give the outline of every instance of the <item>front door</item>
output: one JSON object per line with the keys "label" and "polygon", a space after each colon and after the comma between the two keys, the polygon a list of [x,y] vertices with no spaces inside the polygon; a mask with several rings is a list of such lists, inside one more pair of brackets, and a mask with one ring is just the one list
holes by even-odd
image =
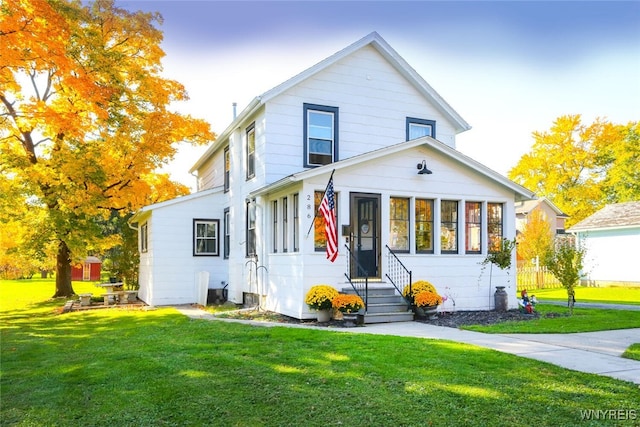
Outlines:
{"label": "front door", "polygon": [[357,268],[352,262],[351,269],[351,278],[362,278],[366,276],[370,278],[380,278],[380,258],[381,254],[380,243],[380,194],[356,193],[351,193],[350,198],[350,225],[351,231],[350,248],[361,268]]}

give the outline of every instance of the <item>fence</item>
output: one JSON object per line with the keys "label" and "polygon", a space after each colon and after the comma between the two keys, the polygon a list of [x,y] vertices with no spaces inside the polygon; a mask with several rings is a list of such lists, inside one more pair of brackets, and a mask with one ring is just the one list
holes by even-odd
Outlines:
{"label": "fence", "polygon": [[548,271],[546,267],[535,265],[535,263],[519,261],[517,267],[517,290],[520,291],[524,289],[539,289],[562,288],[562,285],[554,275]]}

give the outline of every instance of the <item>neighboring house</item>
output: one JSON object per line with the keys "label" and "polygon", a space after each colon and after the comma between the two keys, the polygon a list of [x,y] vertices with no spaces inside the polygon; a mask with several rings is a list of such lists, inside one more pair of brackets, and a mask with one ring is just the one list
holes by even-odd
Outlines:
{"label": "neighboring house", "polygon": [[77,265],[73,265],[71,269],[71,280],[76,281],[96,281],[100,280],[101,270],[101,265],[102,263],[100,259],[94,256],[88,256],[82,263]]}
{"label": "neighboring house", "polygon": [[539,198],[541,199],[528,200],[517,202],[515,205],[516,219],[516,228],[518,232],[522,232],[529,219],[531,214],[536,211],[541,212],[543,218],[550,224],[552,232],[555,234],[565,234],[565,222],[568,216],[549,200],[545,198]]}
{"label": "neighboring house", "polygon": [[584,266],[584,273],[592,285],[633,283],[640,286],[640,265],[638,253],[640,246],[640,201],[606,205],[600,210],[571,227],[566,231],[576,235],[577,244],[581,244],[586,250]]}
{"label": "neighboring house", "polygon": [[[514,203],[534,197],[531,192],[455,150],[455,136],[471,128],[377,33],[373,33],[254,99],[219,136],[190,170],[198,176],[198,193],[143,208],[131,221],[141,230],[140,298],[153,306],[196,302],[199,272],[208,271],[210,289],[228,285],[229,300],[236,302],[258,301],[263,308],[301,319],[316,317],[303,300],[312,285],[327,283],[341,290],[368,280],[370,288],[395,285],[401,289],[408,280],[400,274],[393,253],[412,273],[412,280],[430,280],[442,295],[449,295],[457,310],[492,309],[494,286],[506,286],[510,296],[509,307],[516,308],[515,267],[509,272],[493,269],[492,277],[479,274],[489,246],[500,239],[516,236]],[[334,263],[326,259],[323,217],[315,215],[332,172],[336,204],[339,254]]]}

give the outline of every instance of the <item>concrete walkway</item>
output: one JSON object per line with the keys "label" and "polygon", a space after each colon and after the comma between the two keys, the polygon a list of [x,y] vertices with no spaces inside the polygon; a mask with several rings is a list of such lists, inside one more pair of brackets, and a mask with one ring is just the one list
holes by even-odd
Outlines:
{"label": "concrete walkway", "polygon": [[[640,384],[640,362],[619,357],[632,343],[640,343],[640,328],[597,332],[562,334],[490,334],[430,325],[418,322],[399,322],[366,325],[362,327],[331,329],[333,331],[353,333],[388,335],[422,338],[442,339],[471,344],[519,356],[546,362],[577,371],[597,374]],[[219,318],[203,310],[187,305],[173,307],[190,318],[244,323],[263,326],[279,326],[322,329],[327,330],[326,327],[298,324],[273,323]]]}

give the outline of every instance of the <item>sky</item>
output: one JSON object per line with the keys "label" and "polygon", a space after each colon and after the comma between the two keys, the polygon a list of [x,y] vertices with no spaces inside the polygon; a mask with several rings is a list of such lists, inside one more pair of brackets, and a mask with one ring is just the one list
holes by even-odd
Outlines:
{"label": "sky", "polygon": [[[175,108],[182,112],[207,120],[218,135],[232,122],[233,113],[232,103],[236,102],[238,114],[254,98],[328,57],[373,31],[378,32],[473,128],[456,137],[457,150],[505,176],[533,146],[532,131],[548,131],[559,116],[579,113],[586,125],[598,118],[621,124],[640,120],[640,1],[576,1],[562,2],[540,1],[406,1],[202,1],[117,0],[116,5],[129,10],[158,11],[163,17],[164,75],[185,85],[191,99]],[[182,145],[178,156],[166,169],[177,180],[195,189],[195,178],[187,173],[205,149]]]}

